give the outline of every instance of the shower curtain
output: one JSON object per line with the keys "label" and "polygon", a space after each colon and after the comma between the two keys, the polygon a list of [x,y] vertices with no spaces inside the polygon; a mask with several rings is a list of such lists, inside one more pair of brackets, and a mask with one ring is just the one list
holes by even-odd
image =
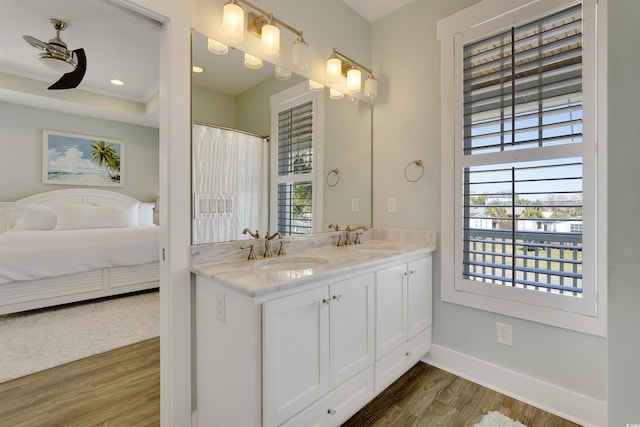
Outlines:
{"label": "shower curtain", "polygon": [[265,233],[268,222],[268,147],[264,138],[236,131],[209,126],[194,124],[192,130],[192,148],[193,244],[218,242],[246,238],[241,233],[244,228]]}

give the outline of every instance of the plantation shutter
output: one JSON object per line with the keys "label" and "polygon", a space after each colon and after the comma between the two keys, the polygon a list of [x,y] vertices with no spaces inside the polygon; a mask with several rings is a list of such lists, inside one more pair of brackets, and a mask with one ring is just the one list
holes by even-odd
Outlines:
{"label": "plantation shutter", "polygon": [[461,162],[463,177],[463,278],[468,280],[579,296],[582,290],[582,109],[582,4],[572,7],[463,46],[463,129]]}
{"label": "plantation shutter", "polygon": [[312,206],[313,184],[313,102],[310,101],[278,113],[278,184],[277,189],[278,231],[286,235],[311,233],[312,229],[313,205]]}

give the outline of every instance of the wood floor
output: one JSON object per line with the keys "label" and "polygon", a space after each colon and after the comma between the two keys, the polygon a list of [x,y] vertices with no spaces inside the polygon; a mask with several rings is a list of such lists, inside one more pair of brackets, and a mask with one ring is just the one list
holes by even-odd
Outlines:
{"label": "wood floor", "polygon": [[444,371],[423,363],[419,363],[345,423],[341,427],[409,427],[460,427],[473,426],[480,421],[485,413],[496,410],[529,427],[572,427],[578,425]]}
{"label": "wood floor", "polygon": [[144,341],[0,384],[0,427],[74,426],[116,426],[121,427],[144,426],[156,426],[160,425],[159,337]]}
{"label": "wood floor", "polygon": [[[0,384],[0,427],[79,426],[110,426],[124,427],[160,426],[159,391],[159,339],[155,338]],[[568,427],[577,425],[429,365],[419,363],[345,423],[342,427],[401,427],[405,426],[454,427],[474,426],[487,411],[496,410],[530,427]]]}

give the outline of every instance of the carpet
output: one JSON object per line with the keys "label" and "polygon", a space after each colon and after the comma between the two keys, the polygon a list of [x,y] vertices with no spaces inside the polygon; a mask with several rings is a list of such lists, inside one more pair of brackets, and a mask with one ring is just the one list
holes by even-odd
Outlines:
{"label": "carpet", "polygon": [[56,307],[28,312],[0,316],[0,382],[6,381],[110,350],[159,336],[159,292],[152,292]]}
{"label": "carpet", "polygon": [[484,415],[481,421],[473,427],[527,427],[519,422],[513,420],[497,411],[493,411]]}

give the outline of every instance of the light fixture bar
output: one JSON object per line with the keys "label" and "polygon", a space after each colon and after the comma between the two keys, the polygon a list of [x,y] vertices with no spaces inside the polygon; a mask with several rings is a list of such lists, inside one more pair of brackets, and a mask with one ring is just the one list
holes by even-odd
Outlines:
{"label": "light fixture bar", "polygon": [[373,74],[372,70],[366,67],[349,57],[341,53],[334,48],[333,51],[333,55],[339,57],[347,62],[352,64],[366,71],[372,76]]}
{"label": "light fixture bar", "polygon": [[265,18],[271,18],[272,22],[274,22],[286,28],[301,38],[302,38],[302,31],[296,29],[287,24],[283,21],[277,18],[270,13],[267,12],[249,2],[245,0],[235,0],[235,2],[243,4],[252,9],[260,14]]}

